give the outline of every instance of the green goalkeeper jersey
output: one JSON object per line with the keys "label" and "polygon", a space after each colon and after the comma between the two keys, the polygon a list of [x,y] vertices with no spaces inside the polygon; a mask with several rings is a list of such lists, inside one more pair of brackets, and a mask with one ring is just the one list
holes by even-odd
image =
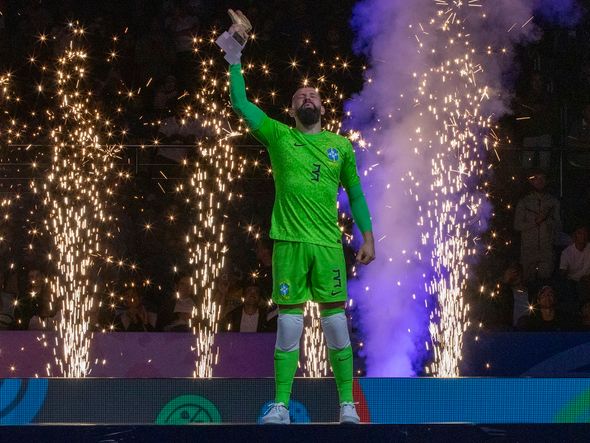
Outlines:
{"label": "green goalkeeper jersey", "polygon": [[233,108],[243,117],[257,139],[266,146],[270,156],[276,190],[276,194],[271,223],[270,237],[277,240],[304,242],[333,247],[340,247],[342,235],[337,223],[338,214],[337,205],[337,197],[339,185],[343,185],[348,194],[353,215],[362,233],[372,230],[370,215],[361,187],[357,171],[355,156],[351,143],[346,138],[326,130],[316,134],[306,134],[270,118],[259,108],[247,100],[244,80],[241,71],[241,64],[230,65],[230,94]]}
{"label": "green goalkeeper jersey", "polygon": [[270,237],[277,240],[305,242],[328,246],[340,247],[342,234],[338,226],[337,196],[340,182],[347,190],[360,183],[352,144],[344,137],[325,130],[316,134],[306,134],[296,129],[265,116],[260,126],[251,132],[266,147],[269,153],[276,191],[276,195],[272,215]]}

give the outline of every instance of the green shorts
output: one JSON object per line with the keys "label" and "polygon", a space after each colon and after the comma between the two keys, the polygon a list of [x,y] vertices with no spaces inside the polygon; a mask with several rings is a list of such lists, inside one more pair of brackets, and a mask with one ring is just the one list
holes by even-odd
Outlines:
{"label": "green shorts", "polygon": [[273,291],[272,298],[275,303],[281,305],[291,305],[303,303],[310,300],[320,303],[343,302],[347,300],[347,285],[344,255],[342,247],[334,248],[304,242],[274,241],[272,262],[273,282]]}

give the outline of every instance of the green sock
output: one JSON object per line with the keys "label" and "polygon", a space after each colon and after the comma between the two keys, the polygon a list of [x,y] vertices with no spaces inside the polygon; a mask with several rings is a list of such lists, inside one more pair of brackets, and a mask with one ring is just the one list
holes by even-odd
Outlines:
{"label": "green sock", "polygon": [[287,352],[275,349],[274,357],[275,377],[275,403],[283,403],[288,409],[292,385],[299,359],[299,348],[293,351]]}
{"label": "green sock", "polygon": [[347,402],[353,402],[353,356],[352,347],[350,346],[340,350],[328,349],[329,357],[334,375],[338,391],[340,403]]}

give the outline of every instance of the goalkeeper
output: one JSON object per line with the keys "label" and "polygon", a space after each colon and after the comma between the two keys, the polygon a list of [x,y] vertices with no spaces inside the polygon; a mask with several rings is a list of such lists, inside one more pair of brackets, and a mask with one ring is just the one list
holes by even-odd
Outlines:
{"label": "goalkeeper", "polygon": [[[375,257],[373,233],[369,212],[357,172],[355,156],[351,143],[344,137],[322,129],[321,117],[325,112],[319,91],[309,87],[300,88],[293,94],[289,114],[295,121],[295,129],[270,118],[259,108],[248,101],[238,53],[230,62],[230,97],[233,108],[245,121],[252,133],[269,151],[276,191],[276,196],[272,213],[270,237],[274,240],[273,259],[273,300],[279,307],[278,329],[274,355],[276,393],[274,402],[262,419],[263,424],[289,424],[290,420],[288,408],[292,385],[299,359],[300,340],[303,329],[303,305],[310,300],[319,304],[322,327],[339,395],[341,423],[360,423],[352,395],[353,379],[353,357],[345,313],[347,294],[346,269],[341,239],[342,235],[337,223],[337,193],[341,183],[348,194],[354,219],[364,238],[356,258],[361,264],[369,264]],[[232,36],[241,46],[246,42],[251,25],[242,12],[229,10],[233,23],[225,37]]]}

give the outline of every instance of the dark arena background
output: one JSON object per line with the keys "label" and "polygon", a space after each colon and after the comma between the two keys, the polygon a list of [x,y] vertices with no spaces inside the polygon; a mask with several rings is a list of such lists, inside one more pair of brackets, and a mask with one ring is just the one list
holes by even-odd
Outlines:
{"label": "dark arena background", "polygon": [[[198,0],[0,0],[0,442],[262,441],[539,442],[588,442],[590,407],[590,0],[374,0],[228,1]],[[353,220],[345,191],[338,194],[338,218],[348,277],[346,314],[354,355],[353,394],[361,425],[339,425],[338,395],[316,304],[306,306],[300,358],[289,407],[291,425],[262,425],[259,421],[274,400],[274,352],[279,308],[273,302],[273,240],[269,237],[275,190],[269,154],[230,105],[228,64],[215,40],[232,25],[227,9],[241,10],[254,26],[240,57],[249,99],[274,119],[293,125],[288,112],[294,90],[306,85],[318,89],[325,109],[322,126],[351,140],[375,232],[376,260],[365,267],[355,260],[363,238]]]}

